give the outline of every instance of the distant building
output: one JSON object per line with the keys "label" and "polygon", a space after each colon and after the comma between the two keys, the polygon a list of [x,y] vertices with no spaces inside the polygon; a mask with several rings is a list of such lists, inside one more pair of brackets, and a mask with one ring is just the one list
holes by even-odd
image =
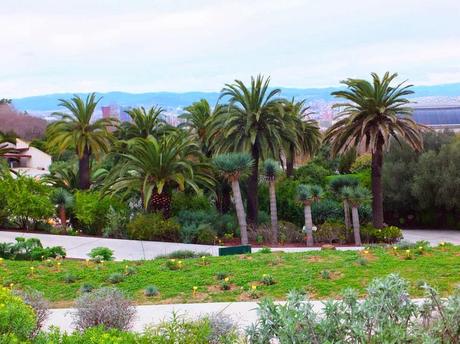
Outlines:
{"label": "distant building", "polygon": [[110,105],[108,106],[101,106],[102,117],[105,118],[113,118],[118,119],[119,117],[118,109],[116,106]]}
{"label": "distant building", "polygon": [[20,139],[16,139],[16,144],[8,144],[8,147],[12,148],[12,152],[5,154],[1,157],[6,159],[12,171],[17,174],[21,174],[33,177],[40,177],[49,173],[49,168],[52,162],[52,157],[46,153],[34,147],[30,147],[29,143]]}
{"label": "distant building", "polygon": [[414,107],[413,115],[413,119],[418,123],[423,124],[436,130],[451,129],[455,131],[460,131],[460,105],[438,105],[434,106],[418,106]]}

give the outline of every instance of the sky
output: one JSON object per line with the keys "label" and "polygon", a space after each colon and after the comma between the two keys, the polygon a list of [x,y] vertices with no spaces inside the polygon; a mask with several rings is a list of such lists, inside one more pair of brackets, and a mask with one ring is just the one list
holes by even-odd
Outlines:
{"label": "sky", "polygon": [[13,98],[62,92],[119,91],[134,92],[173,91],[217,91],[235,79],[248,80],[251,75],[262,74],[271,76],[273,86],[305,88],[334,86],[347,77],[368,77],[370,72],[399,72],[401,79],[409,79],[412,84],[425,85],[460,82],[460,0],[327,0],[111,0],[0,0],[0,43],[0,98]]}

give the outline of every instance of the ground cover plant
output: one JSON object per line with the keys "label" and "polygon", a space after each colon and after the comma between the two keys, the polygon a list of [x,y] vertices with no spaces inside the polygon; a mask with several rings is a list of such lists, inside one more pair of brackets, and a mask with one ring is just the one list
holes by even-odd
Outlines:
{"label": "ground cover plant", "polygon": [[[308,292],[312,298],[321,299],[338,296],[343,289],[350,287],[357,289],[361,296],[365,293],[364,287],[374,278],[384,276],[391,273],[397,273],[408,281],[410,295],[414,297],[423,296],[423,291],[418,287],[425,282],[437,288],[442,295],[451,294],[460,282],[460,247],[447,244],[432,248],[422,242],[411,246],[403,245],[384,248],[376,246],[359,251],[322,251],[299,253],[258,253],[238,256],[158,259],[149,261],[119,262],[107,262],[99,263],[91,261],[67,260],[17,261],[3,260],[0,265],[0,284],[8,287],[12,284],[14,289],[32,288],[39,291],[56,306],[70,306],[89,284],[94,289],[107,286],[113,286],[124,292],[137,303],[166,303],[228,301],[246,301],[252,299],[252,287],[256,288],[257,297],[269,296],[278,299],[284,299],[286,294],[293,289]],[[146,297],[144,289],[153,284],[159,291],[158,295]],[[66,283],[65,278],[69,274],[76,278],[73,283]],[[110,277],[116,274],[119,278],[116,284],[112,283]],[[274,283],[264,283],[268,275]],[[226,282],[225,287],[221,287],[222,281]],[[328,278],[324,278],[325,270]],[[131,266],[134,272],[130,274]]]}

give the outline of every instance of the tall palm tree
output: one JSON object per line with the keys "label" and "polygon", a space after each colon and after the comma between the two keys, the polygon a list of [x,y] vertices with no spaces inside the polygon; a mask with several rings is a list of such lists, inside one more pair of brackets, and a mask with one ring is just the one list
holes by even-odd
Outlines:
{"label": "tall palm tree", "polygon": [[391,86],[397,75],[386,72],[382,78],[372,72],[372,82],[360,79],[348,79],[341,82],[347,86],[347,90],[337,91],[332,93],[335,97],[342,98],[347,102],[333,105],[341,110],[338,116],[338,121],[329,128],[325,137],[325,141],[331,143],[332,151],[335,156],[352,148],[363,148],[372,154],[371,174],[372,178],[372,195],[373,225],[377,228],[383,228],[383,209],[382,176],[383,154],[384,148],[388,146],[390,139],[394,138],[397,142],[405,141],[413,150],[421,150],[423,146],[421,131],[422,127],[416,124],[411,117],[412,109],[408,106],[409,100],[404,98],[414,92],[410,90],[411,84],[406,86],[404,82]]}
{"label": "tall palm tree", "polygon": [[187,186],[199,193],[203,187],[212,187],[214,181],[211,175],[210,166],[202,161],[203,157],[198,145],[184,132],[176,131],[157,139],[151,135],[147,139],[137,138],[128,141],[129,146],[127,152],[120,154],[121,159],[109,173],[103,193],[119,193],[129,196],[134,192],[139,192],[145,209],[149,212],[157,211],[163,213],[164,217],[169,217],[170,211],[172,192],[175,188],[183,191]]}
{"label": "tall palm tree", "polygon": [[219,172],[231,183],[235,205],[241,236],[241,243],[244,245],[248,244],[248,238],[246,218],[239,183],[240,178],[248,175],[251,171],[254,162],[250,155],[245,153],[229,153],[216,156],[213,161],[214,165]]}
{"label": "tall palm tree", "polygon": [[47,127],[48,146],[52,148],[57,148],[59,152],[63,152],[69,148],[74,148],[79,160],[79,189],[89,189],[91,184],[90,175],[90,165],[92,156],[99,158],[102,153],[109,151],[112,136],[108,128],[116,126],[116,121],[111,118],[98,119],[93,121],[93,116],[97,105],[101,98],[97,99],[95,93],[90,93],[85,100],[76,95],[69,100],[60,99],[59,105],[65,108],[68,112],[57,112],[53,114],[59,119]]}
{"label": "tall palm tree", "polygon": [[238,79],[232,84],[226,84],[221,93],[221,98],[228,99],[227,113],[216,120],[217,127],[225,130],[221,136],[215,140],[220,150],[229,151],[250,152],[254,162],[252,172],[248,181],[248,195],[247,212],[249,224],[257,224],[258,202],[258,192],[259,160],[267,155],[278,156],[284,141],[294,136],[293,130],[289,130],[282,106],[284,100],[278,97],[281,91],[280,89],[269,89],[270,78],[265,78],[259,74],[256,78],[252,77],[249,87]]}
{"label": "tall palm tree", "polygon": [[222,114],[224,109],[223,105],[217,104],[213,109],[205,98],[199,101],[195,102],[189,106],[184,108],[185,112],[178,117],[185,121],[178,126],[190,130],[196,137],[202,148],[204,154],[209,157],[213,154],[210,146],[211,128],[216,117]]}
{"label": "tall palm tree", "polygon": [[296,154],[307,154],[311,156],[317,151],[320,146],[321,140],[321,134],[319,129],[318,122],[309,118],[312,113],[309,107],[305,105],[306,100],[296,101],[293,99],[286,103],[286,108],[287,118],[290,123],[290,127],[294,129],[295,135],[291,140],[285,141],[286,170],[286,174],[288,177],[292,177],[294,167]]}
{"label": "tall palm tree", "polygon": [[353,229],[355,244],[359,246],[362,244],[360,233],[360,229],[359,214],[358,209],[361,204],[369,200],[371,197],[369,190],[365,188],[358,186],[354,187],[346,186],[341,189],[342,197],[351,205],[352,211],[352,217]]}
{"label": "tall palm tree", "polygon": [[276,200],[276,189],[275,184],[277,175],[279,172],[279,165],[277,161],[270,159],[264,160],[263,168],[263,172],[264,176],[268,183],[269,187],[270,209],[271,224],[272,234],[272,243],[277,245],[278,241],[278,232],[279,234],[278,227],[277,209]]}
{"label": "tall palm tree", "polygon": [[130,122],[125,122],[124,125],[126,125],[126,135],[125,139],[129,139],[137,137],[146,138],[150,135],[157,137],[160,132],[164,129],[166,123],[162,117],[165,110],[162,107],[154,106],[146,110],[144,107],[139,107],[131,109],[125,112],[131,117],[132,121]]}
{"label": "tall palm tree", "polygon": [[302,184],[298,186],[297,193],[297,198],[304,206],[305,227],[307,236],[307,246],[313,246],[314,242],[313,237],[313,225],[311,209],[311,205],[315,202],[319,201],[322,196],[323,192],[322,188],[317,185],[306,185]]}

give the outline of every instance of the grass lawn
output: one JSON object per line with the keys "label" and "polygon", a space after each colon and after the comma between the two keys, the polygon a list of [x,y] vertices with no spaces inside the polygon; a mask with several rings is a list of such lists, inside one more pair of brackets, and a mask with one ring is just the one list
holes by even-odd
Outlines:
{"label": "grass lawn", "polygon": [[[178,303],[232,301],[245,301],[265,296],[281,299],[292,289],[304,290],[314,299],[321,299],[339,296],[342,290],[347,287],[357,288],[364,296],[364,287],[374,278],[396,272],[410,281],[410,292],[413,297],[423,296],[423,291],[418,286],[424,281],[435,287],[444,295],[451,294],[460,281],[460,246],[447,245],[442,248],[438,247],[425,249],[421,252],[412,250],[408,260],[406,251],[378,248],[367,251],[320,251],[304,253],[260,253],[248,255],[183,259],[179,270],[171,270],[167,267],[168,259],[131,262],[105,262],[101,264],[75,260],[64,260],[59,267],[57,261],[47,262],[11,261],[5,260],[0,263],[0,284],[7,286],[13,283],[13,288],[29,287],[42,291],[55,307],[71,305],[73,300],[80,294],[79,289],[84,282],[96,287],[111,285],[107,278],[114,273],[125,274],[124,280],[116,284],[139,304],[154,303]],[[219,272],[227,273],[230,290],[221,290],[219,281],[215,275]],[[143,290],[149,285],[155,285],[161,294],[153,297],[144,297]],[[276,282],[272,285],[265,285],[260,282],[264,274],[270,274]],[[128,266],[134,267],[137,272],[128,276],[125,272]],[[69,273],[76,278],[75,282],[67,283],[65,278]],[[178,264],[178,259],[172,265]]]}

